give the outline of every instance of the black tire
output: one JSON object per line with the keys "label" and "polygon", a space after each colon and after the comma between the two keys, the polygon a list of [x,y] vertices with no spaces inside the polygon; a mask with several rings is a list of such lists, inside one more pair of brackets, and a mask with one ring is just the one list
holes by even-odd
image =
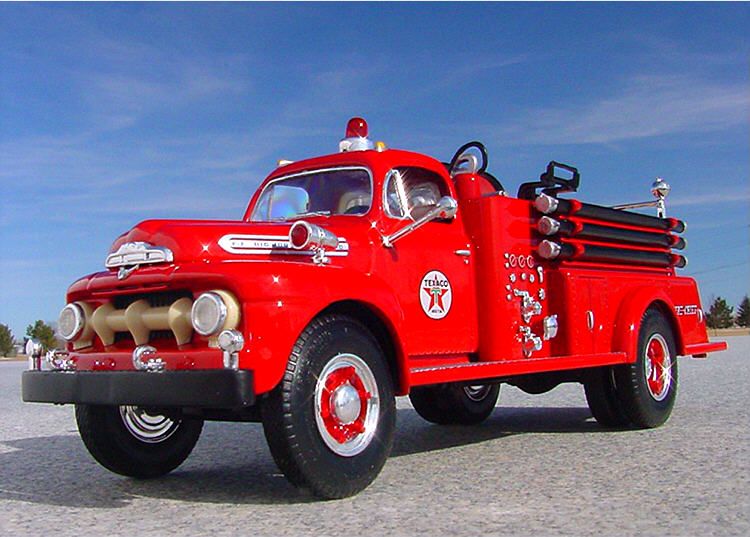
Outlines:
{"label": "black tire", "polygon": [[450,424],[470,425],[477,424],[483,421],[493,412],[500,393],[500,384],[475,385],[471,386],[453,383],[415,387],[410,392],[409,396],[412,404],[419,415],[426,420],[433,423],[445,425]]}
{"label": "black tire", "polygon": [[[152,478],[166,474],[178,467],[189,455],[197,442],[202,431],[203,421],[198,419],[159,421],[168,419],[162,416],[146,414],[155,430],[142,432],[140,437],[136,435],[134,422],[143,424],[144,412],[137,407],[76,405],[75,414],[78,427],[82,440],[90,453],[101,465],[115,473],[136,478]],[[126,419],[131,425],[127,426]]]}
{"label": "black tire", "polygon": [[[655,309],[648,309],[643,316],[639,330],[636,363],[614,367],[616,391],[620,405],[624,413],[635,427],[644,428],[652,428],[660,426],[669,418],[676,399],[678,376],[676,347],[671,327],[661,312]],[[649,347],[653,345],[657,354],[662,351],[666,357],[661,360],[663,365],[658,366],[659,360],[648,358]],[[653,376],[647,378],[647,369],[649,361],[652,365]]]}
{"label": "black tire", "polygon": [[604,367],[593,370],[588,378],[584,381],[584,389],[587,402],[593,416],[600,425],[607,427],[626,427],[630,425],[630,421],[622,409],[615,390],[614,381],[614,372],[612,367]]}
{"label": "black tire", "polygon": [[[285,374],[281,382],[260,404],[264,430],[274,461],[293,485],[310,489],[313,494],[321,498],[334,499],[354,495],[368,486],[379,474],[391,451],[395,427],[395,399],[390,372],[383,352],[369,331],[357,321],[341,315],[327,315],[315,319],[299,337],[289,358]],[[353,422],[340,420],[333,402],[335,394],[349,386],[359,394],[353,407],[357,413]],[[336,380],[339,373],[352,374],[350,379]]]}

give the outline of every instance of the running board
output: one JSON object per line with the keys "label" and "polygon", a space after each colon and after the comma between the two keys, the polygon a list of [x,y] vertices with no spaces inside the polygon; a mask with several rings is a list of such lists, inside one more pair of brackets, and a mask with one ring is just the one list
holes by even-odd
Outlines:
{"label": "running board", "polygon": [[472,381],[480,379],[486,379],[507,377],[528,374],[623,364],[628,362],[626,353],[622,352],[540,358],[535,358],[499,361],[440,365],[425,367],[418,367],[410,369],[410,385],[414,386],[450,382]]}

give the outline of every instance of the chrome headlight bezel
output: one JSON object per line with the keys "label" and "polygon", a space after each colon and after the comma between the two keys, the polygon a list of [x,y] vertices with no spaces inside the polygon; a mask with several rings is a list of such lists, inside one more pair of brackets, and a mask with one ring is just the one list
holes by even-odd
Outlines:
{"label": "chrome headlight bezel", "polygon": [[[203,336],[211,336],[215,335],[223,328],[227,318],[228,312],[227,305],[219,294],[214,292],[209,291],[201,294],[193,303],[190,316],[193,329],[199,334]],[[216,309],[213,313],[214,317],[207,322],[202,322],[198,318],[200,306],[206,302],[212,305]]]}
{"label": "chrome headlight bezel", "polygon": [[[68,303],[61,311],[58,317],[58,329],[60,336],[68,342],[73,341],[81,335],[85,325],[85,314],[81,306],[75,303]],[[64,327],[68,325],[70,320],[72,320],[73,325],[72,330],[67,333],[64,332]],[[72,314],[72,319],[69,319],[63,320],[63,316]]]}

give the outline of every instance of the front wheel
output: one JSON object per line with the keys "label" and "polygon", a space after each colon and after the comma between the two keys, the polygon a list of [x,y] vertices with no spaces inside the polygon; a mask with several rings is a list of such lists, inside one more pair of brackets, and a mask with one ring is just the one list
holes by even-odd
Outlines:
{"label": "front wheel", "polygon": [[367,330],[355,320],[339,315],[327,315],[314,320],[300,336],[289,358],[286,372],[280,384],[262,401],[261,412],[264,431],[274,460],[285,475],[294,485],[308,488],[317,496],[329,499],[351,496],[368,486],[380,472],[390,452],[395,428],[395,400],[389,369],[379,345]]}
{"label": "front wheel", "polygon": [[412,404],[419,415],[426,420],[438,424],[453,424],[470,425],[482,422],[491,414],[495,407],[500,393],[500,384],[466,385],[451,383],[417,387],[412,389],[409,395]]}
{"label": "front wheel", "polygon": [[649,309],[643,316],[639,330],[637,358],[633,364],[614,367],[616,390],[621,409],[634,426],[642,428],[653,428],[661,425],[669,418],[676,399],[678,375],[676,347],[671,327],[663,315],[657,309]]}
{"label": "front wheel", "polygon": [[81,437],[90,454],[104,467],[116,473],[130,477],[143,478],[157,477],[168,473],[180,465],[188,457],[198,440],[202,430],[203,421],[198,419],[178,420],[150,412],[142,407],[132,406],[114,406],[76,405],[75,414],[78,427]]}

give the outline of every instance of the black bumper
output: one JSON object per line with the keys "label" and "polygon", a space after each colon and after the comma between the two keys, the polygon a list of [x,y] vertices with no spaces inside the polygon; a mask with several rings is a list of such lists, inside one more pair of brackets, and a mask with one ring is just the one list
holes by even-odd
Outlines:
{"label": "black bumper", "polygon": [[168,407],[186,407],[232,409],[252,406],[255,401],[252,370],[200,370],[189,371],[144,372],[140,371],[89,371],[73,372],[51,371],[24,371],[22,378],[22,400],[28,402],[91,404],[96,405],[130,405]]}

